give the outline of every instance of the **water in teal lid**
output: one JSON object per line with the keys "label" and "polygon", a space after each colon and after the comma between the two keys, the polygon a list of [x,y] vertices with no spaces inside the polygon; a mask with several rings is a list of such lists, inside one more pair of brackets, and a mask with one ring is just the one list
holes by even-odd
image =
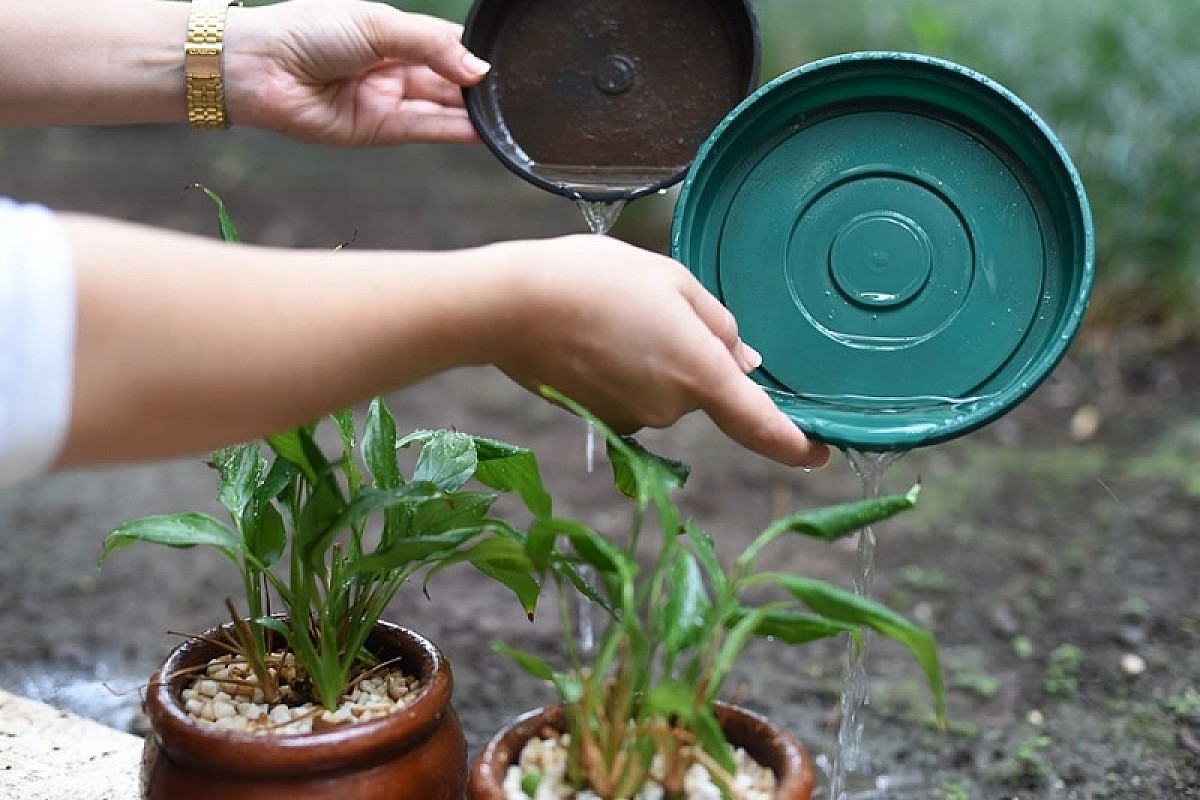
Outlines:
{"label": "water in teal lid", "polygon": [[762,87],[726,117],[701,147],[681,191],[673,222],[673,252],[736,315],[743,338],[762,353],[765,363],[752,375],[802,429],[835,445],[864,450],[910,449],[963,435],[1003,415],[1029,395],[1061,359],[1083,320],[1094,271],[1094,236],[1086,197],[1074,165],[1049,127],[1020,98],[983,75],[949,62],[911,53],[847,54],[799,68]]}

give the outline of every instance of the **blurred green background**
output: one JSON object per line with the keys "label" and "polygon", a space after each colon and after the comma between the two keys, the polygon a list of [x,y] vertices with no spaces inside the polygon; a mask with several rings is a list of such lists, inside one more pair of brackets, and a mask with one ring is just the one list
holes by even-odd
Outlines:
{"label": "blurred green background", "polygon": [[[1143,325],[1160,344],[1173,344],[1200,334],[1200,315],[1192,311],[1200,302],[1200,144],[1200,25],[1196,25],[1197,0],[1158,0],[1127,2],[1047,2],[1043,0],[756,0],[764,50],[763,81],[802,64],[829,55],[866,49],[907,50],[949,58],[988,74],[1026,100],[1060,136],[1083,177],[1093,209],[1098,237],[1098,281],[1089,326],[1112,333],[1122,325]],[[463,22],[471,0],[393,0],[394,5]],[[637,211],[633,209],[628,226],[637,227]]]}

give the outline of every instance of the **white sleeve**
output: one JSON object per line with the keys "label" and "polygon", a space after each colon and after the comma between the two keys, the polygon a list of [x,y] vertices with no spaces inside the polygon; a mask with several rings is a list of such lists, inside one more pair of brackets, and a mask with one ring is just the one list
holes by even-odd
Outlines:
{"label": "white sleeve", "polygon": [[74,266],[67,235],[52,212],[40,206],[18,204],[0,197],[0,486],[10,485],[49,470],[64,444],[70,416],[76,320]]}

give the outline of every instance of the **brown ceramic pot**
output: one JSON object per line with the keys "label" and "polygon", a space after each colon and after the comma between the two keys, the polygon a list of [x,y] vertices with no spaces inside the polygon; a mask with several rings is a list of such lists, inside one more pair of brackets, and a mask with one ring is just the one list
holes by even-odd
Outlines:
{"label": "brown ceramic pot", "polygon": [[[743,748],[759,763],[772,769],[778,779],[775,800],[811,800],[815,784],[813,763],[801,743],[790,733],[757,714],[735,706],[717,704],[717,716],[730,743]],[[470,766],[467,800],[505,800],[503,781],[509,766],[515,763],[525,742],[548,726],[555,730],[564,731],[565,719],[561,705],[532,710],[510,722],[489,739]]]}
{"label": "brown ceramic pot", "polygon": [[195,800],[202,798],[270,800],[460,800],[466,780],[466,745],[461,725],[451,705],[452,677],[449,664],[432,643],[408,629],[380,621],[366,645],[383,660],[398,659],[399,666],[422,681],[418,698],[407,708],[383,718],[321,732],[273,736],[221,731],[196,723],[177,702],[187,677],[180,671],[208,661],[223,651],[203,639],[191,639],[173,651],[150,683],[146,707],[153,731],[146,741],[141,768],[142,797],[148,800]]}

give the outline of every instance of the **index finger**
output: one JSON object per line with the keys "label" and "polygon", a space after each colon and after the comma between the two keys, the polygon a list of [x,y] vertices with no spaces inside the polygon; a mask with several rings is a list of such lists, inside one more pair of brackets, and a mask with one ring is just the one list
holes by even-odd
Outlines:
{"label": "index finger", "polygon": [[478,83],[491,66],[470,52],[461,42],[462,26],[433,16],[401,11],[387,4],[360,4],[372,14],[372,23],[368,28],[368,37],[372,46],[381,57],[403,61],[412,64],[422,64],[458,86],[469,86]]}
{"label": "index finger", "polygon": [[713,395],[704,410],[717,426],[732,440],[753,451],[785,465],[801,467],[820,467],[827,463],[830,455],[829,448],[825,443],[809,437],[777,407],[764,390],[748,377],[738,372],[731,372],[728,378]]}

